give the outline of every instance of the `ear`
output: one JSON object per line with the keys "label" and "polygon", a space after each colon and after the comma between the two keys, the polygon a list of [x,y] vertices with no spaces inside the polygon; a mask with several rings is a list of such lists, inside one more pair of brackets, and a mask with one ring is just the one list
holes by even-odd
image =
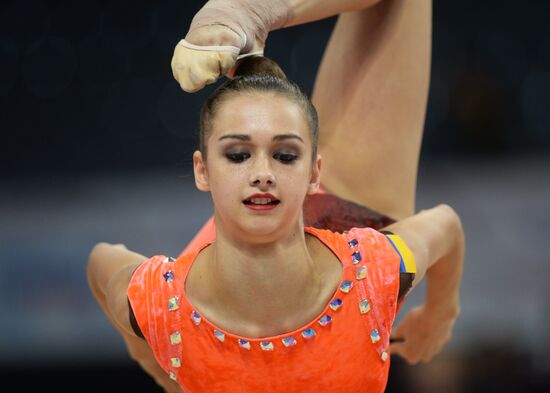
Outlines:
{"label": "ear", "polygon": [[201,151],[195,151],[193,155],[193,163],[195,183],[198,190],[205,192],[209,192],[210,190],[207,171],[206,164],[203,159]]}
{"label": "ear", "polygon": [[316,160],[313,164],[311,174],[310,182],[309,182],[307,194],[310,195],[314,194],[318,191],[320,184],[320,175],[322,158],[320,154],[317,154]]}

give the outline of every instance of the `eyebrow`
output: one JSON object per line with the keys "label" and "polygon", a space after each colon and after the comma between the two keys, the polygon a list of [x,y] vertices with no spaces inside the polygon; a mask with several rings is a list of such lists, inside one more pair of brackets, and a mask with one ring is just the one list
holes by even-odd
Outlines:
{"label": "eyebrow", "polygon": [[[226,139],[235,139],[243,141],[250,141],[251,139],[252,138],[248,135],[244,134],[227,134],[220,137],[219,141]],[[303,139],[299,136],[295,134],[280,134],[273,137],[271,141],[281,141],[289,139],[296,139],[303,143],[304,143]]]}

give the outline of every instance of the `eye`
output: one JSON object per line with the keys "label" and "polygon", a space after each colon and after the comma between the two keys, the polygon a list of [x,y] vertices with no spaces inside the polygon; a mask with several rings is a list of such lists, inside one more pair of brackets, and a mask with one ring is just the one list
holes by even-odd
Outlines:
{"label": "eye", "polygon": [[298,158],[298,156],[294,154],[284,153],[275,153],[273,157],[283,163],[288,164],[292,163],[292,162]]}
{"label": "eye", "polygon": [[240,163],[249,158],[250,156],[250,154],[246,153],[242,152],[244,153],[227,153],[226,156],[229,160],[236,163]]}

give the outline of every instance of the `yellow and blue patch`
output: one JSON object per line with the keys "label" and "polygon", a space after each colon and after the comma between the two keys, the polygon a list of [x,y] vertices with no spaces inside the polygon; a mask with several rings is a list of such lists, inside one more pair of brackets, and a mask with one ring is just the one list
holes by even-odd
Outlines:
{"label": "yellow and blue patch", "polygon": [[400,273],[416,273],[416,265],[413,253],[400,236],[395,234],[386,232],[385,235],[387,239],[400,256]]}

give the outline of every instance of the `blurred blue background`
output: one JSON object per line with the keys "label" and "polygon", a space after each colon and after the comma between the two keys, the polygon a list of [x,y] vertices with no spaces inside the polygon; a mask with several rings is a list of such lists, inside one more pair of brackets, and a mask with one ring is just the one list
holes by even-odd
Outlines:
{"label": "blurred blue background", "polygon": [[[32,391],[49,386],[58,391],[112,391],[119,390],[161,391],[129,358],[122,341],[98,307],[87,286],[85,271],[89,250],[99,241],[122,243],[143,254],[178,254],[211,212],[209,197],[195,190],[191,172],[191,155],[197,144],[199,106],[214,87],[192,95],[182,93],[172,77],[169,64],[174,46],[186,33],[192,16],[203,4],[199,1],[46,1],[3,1],[0,6],[0,175],[0,378],[14,383],[12,391]],[[419,172],[417,210],[445,202],[454,207],[462,218],[467,238],[467,251],[462,290],[462,312],[451,344],[432,364],[410,367],[394,357],[388,391],[417,392],[550,391],[550,260],[546,244],[550,237],[550,1],[487,1],[435,2],[434,6],[433,61],[427,119]],[[265,52],[307,91],[311,92],[318,64],[335,19],[330,19],[271,33]],[[422,301],[423,287],[415,292],[401,314]]]}

